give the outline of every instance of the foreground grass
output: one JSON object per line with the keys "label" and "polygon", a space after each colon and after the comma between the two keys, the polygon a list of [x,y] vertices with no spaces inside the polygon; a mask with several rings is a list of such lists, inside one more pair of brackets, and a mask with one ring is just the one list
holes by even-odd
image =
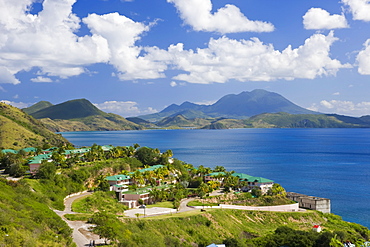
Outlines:
{"label": "foreground grass", "polygon": [[180,213],[135,219],[136,218],[120,218],[122,226],[121,230],[117,234],[117,239],[122,246],[206,246],[212,243],[221,243],[227,239],[238,239],[240,246],[267,246],[260,244],[263,239],[272,234],[279,227],[284,226],[294,229],[312,233],[312,226],[318,224],[322,226],[325,232],[332,233],[330,232],[339,231],[347,238],[352,241],[361,238],[369,239],[369,230],[357,224],[342,221],[340,217],[330,214],[324,214],[318,211],[296,212],[282,212],[250,211],[226,209],[208,209],[205,211],[196,210]]}

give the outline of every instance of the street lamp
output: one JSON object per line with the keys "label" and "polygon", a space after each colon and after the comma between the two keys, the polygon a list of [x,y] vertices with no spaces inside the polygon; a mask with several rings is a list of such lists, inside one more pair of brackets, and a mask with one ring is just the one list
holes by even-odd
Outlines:
{"label": "street lamp", "polygon": [[144,209],[144,218],[145,216],[145,212],[146,206],[144,205],[142,205],[138,207]]}

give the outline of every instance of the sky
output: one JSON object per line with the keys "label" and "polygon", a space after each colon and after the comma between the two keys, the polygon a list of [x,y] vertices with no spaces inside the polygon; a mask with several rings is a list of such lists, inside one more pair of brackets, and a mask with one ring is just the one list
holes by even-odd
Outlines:
{"label": "sky", "polygon": [[212,104],[225,95],[260,89],[278,93],[301,107],[326,113],[334,113],[352,116],[370,115],[370,2],[366,0],[280,0],[67,0],[0,0],[0,100],[20,108],[27,107],[42,100],[57,104],[70,100],[86,98],[102,110],[126,117],[155,113],[174,103],[179,104],[187,101],[199,104]]}

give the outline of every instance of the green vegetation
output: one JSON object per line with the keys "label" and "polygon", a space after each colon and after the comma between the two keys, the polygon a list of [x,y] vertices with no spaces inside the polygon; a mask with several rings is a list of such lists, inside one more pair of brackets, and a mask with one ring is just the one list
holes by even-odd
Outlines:
{"label": "green vegetation", "polygon": [[91,213],[103,211],[114,214],[119,215],[123,214],[124,211],[128,209],[126,206],[118,202],[116,196],[114,192],[106,192],[98,191],[91,195],[75,201],[72,205],[72,211],[80,213]]}
{"label": "green vegetation", "polygon": [[[95,191],[92,195],[76,200],[72,207],[77,214],[66,215],[66,219],[87,221],[97,226],[92,230],[112,246],[205,246],[212,243],[224,243],[230,246],[280,246],[289,244],[291,246],[328,246],[324,243],[347,240],[358,242],[369,239],[369,230],[363,226],[342,221],[340,217],[315,211],[281,213],[271,212],[216,209],[197,210],[155,217],[139,218],[127,218],[122,214],[127,207],[118,203],[115,192],[110,192],[106,177],[119,174],[129,176],[133,181],[129,193],[138,193],[142,190],[150,190],[151,201],[145,203],[164,207],[178,208],[181,199],[191,196],[202,197],[191,203],[201,206],[216,205],[220,203],[244,205],[271,205],[291,203],[285,196],[285,190],[278,184],[274,184],[273,188],[264,195],[256,188],[250,193],[229,193],[233,189],[238,190],[247,184],[245,180],[239,180],[237,176],[252,177],[248,175],[227,171],[221,166],[216,166],[213,170],[202,165],[197,168],[176,159],[172,159],[172,150],[163,151],[136,145],[126,147],[103,147],[95,144],[83,153],[74,153],[61,147],[52,150],[52,162],[43,162],[34,176],[28,176],[16,182],[0,180],[0,246],[73,246],[70,236],[71,230],[50,208],[61,210],[64,208],[63,200],[69,194],[86,190]],[[15,164],[24,162],[30,154],[19,152],[3,156],[0,160],[0,166],[10,169]],[[222,179],[225,195],[209,197],[209,193],[221,186],[220,182],[214,180],[204,183],[204,177],[212,173],[215,179]],[[317,224],[321,225],[324,229],[323,233],[313,233],[311,227]],[[140,198],[139,203],[144,203]]]}
{"label": "green vegetation", "polygon": [[155,204],[147,205],[147,208],[158,207],[168,208],[172,208],[173,207],[173,203],[169,201],[164,201],[162,202],[156,202]]}
{"label": "green vegetation", "polygon": [[21,182],[13,182],[0,179],[0,246],[10,246],[14,247],[23,246],[73,246],[71,236],[71,230],[64,221],[51,210],[45,202],[47,200],[43,194],[32,192],[27,183]]}
{"label": "green vegetation", "polygon": [[[85,99],[77,99],[54,105],[45,106],[45,104],[38,105],[40,102],[26,110],[35,118],[40,119],[47,128],[54,132],[71,131],[91,131],[114,130],[133,130],[142,129],[141,126],[129,121],[118,115],[110,113],[106,113],[100,110],[87,100]],[[35,110],[39,108],[39,110]]]}
{"label": "green vegetation", "polygon": [[64,138],[60,135],[53,133],[44,127],[43,124],[23,112],[17,108],[11,106],[4,103],[0,103],[0,147],[8,149],[10,148],[15,149],[19,149],[32,146],[37,148],[37,146],[41,147],[45,145],[51,145],[58,146],[69,142]]}
{"label": "green vegetation", "polygon": [[[111,215],[109,224],[100,223],[110,229],[114,234],[107,234],[106,237],[119,246],[204,246],[214,243],[234,242],[238,245],[229,245],[232,246],[282,246],[281,243],[291,246],[329,246],[322,243],[330,242],[335,236],[340,236],[340,240],[348,240],[356,242],[363,238],[368,239],[369,233],[367,229],[358,225],[341,221],[339,217],[329,214],[325,214],[315,211],[311,211],[304,213],[283,213],[255,211],[227,210],[207,210],[204,212],[188,215],[180,213],[169,216],[153,217],[137,219],[122,218],[119,220]],[[321,233],[316,233],[311,230],[314,224],[320,224],[325,230]],[[93,223],[99,224],[99,220],[102,216],[98,214],[93,216]],[[294,243],[302,243],[302,241],[307,244],[301,245]],[[114,236],[113,240],[108,236]],[[106,220],[109,216],[104,216]],[[284,238],[282,234],[286,234]]]}
{"label": "green vegetation", "polygon": [[22,109],[25,113],[30,114],[31,114],[46,108],[52,106],[53,104],[47,101],[41,101],[27,108],[24,108]]}

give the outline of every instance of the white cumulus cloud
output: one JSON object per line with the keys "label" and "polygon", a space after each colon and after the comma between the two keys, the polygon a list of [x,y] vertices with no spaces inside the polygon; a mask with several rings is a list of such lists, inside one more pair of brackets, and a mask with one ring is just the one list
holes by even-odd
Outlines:
{"label": "white cumulus cloud", "polygon": [[224,7],[219,9],[213,14],[211,12],[212,8],[212,4],[211,0],[166,0],[170,3],[173,3],[180,13],[180,16],[186,24],[190,25],[193,29],[197,31],[216,32],[224,34],[226,33],[249,32],[270,32],[274,30],[274,26],[270,23],[261,21],[254,21],[250,20],[241,12],[239,8],[234,5],[228,4]]}
{"label": "white cumulus cloud", "polygon": [[351,101],[330,100],[330,101],[326,100],[322,100],[319,104],[314,104],[308,109],[312,110],[317,111],[324,113],[332,113],[344,115],[355,116],[360,117],[358,116],[370,115],[370,102],[365,102],[355,103]]}
{"label": "white cumulus cloud", "polygon": [[137,103],[132,101],[105,101],[105,102],[98,104],[93,104],[101,110],[109,113],[113,113],[126,117],[141,115],[155,113],[158,111],[154,109],[150,107],[149,107],[145,109],[140,109]]}
{"label": "white cumulus cloud", "polygon": [[47,82],[45,83],[53,82],[53,80],[47,77],[39,76],[35,77],[37,78],[32,78],[31,81],[34,82]]}
{"label": "white cumulus cloud", "polygon": [[310,8],[303,17],[303,22],[305,30],[306,29],[330,29],[347,28],[349,27],[345,17],[344,14],[340,15],[336,14],[332,15],[330,15],[330,13],[323,9],[319,8]]}
{"label": "white cumulus cloud", "polygon": [[180,43],[176,45],[171,45],[167,51],[156,49],[148,50],[151,55],[159,58],[171,60],[174,67],[185,72],[177,75],[172,79],[194,83],[207,84],[215,82],[218,83],[224,83],[232,79],[240,81],[268,81],[280,79],[292,80],[296,78],[300,78],[313,79],[319,76],[335,75],[339,69],[352,67],[348,64],[342,64],[338,60],[330,58],[330,47],[337,39],[331,31],[327,36],[320,34],[315,34],[306,40],[304,44],[297,48],[293,49],[290,45],[282,51],[277,50],[270,44],[265,44],[255,37],[250,40],[236,40],[225,37],[210,40],[207,48],[194,50],[184,50],[184,45]]}
{"label": "white cumulus cloud", "polygon": [[[64,78],[81,74],[85,72],[84,66],[88,64],[103,62],[107,62],[109,57],[107,43],[102,37],[96,36],[88,36],[80,37],[76,36],[74,32],[80,28],[80,20],[76,15],[72,13],[72,6],[77,0],[51,0],[43,2],[43,9],[36,16],[29,13],[33,0],[21,0],[17,1],[9,0],[0,0],[1,7],[0,10],[0,68],[6,67],[7,71],[13,76],[18,72],[23,70],[27,71],[34,67],[40,68],[40,74],[58,76]],[[10,82],[17,83],[17,80],[13,78]],[[4,75],[4,69],[1,69],[0,75]]]}
{"label": "white cumulus cloud", "polygon": [[157,62],[153,59],[148,59],[144,56],[140,56],[140,54],[143,50],[143,48],[135,45],[135,42],[140,39],[140,35],[149,30],[149,27],[143,24],[130,19],[117,13],[111,13],[104,15],[91,14],[82,20],[90,29],[93,34],[106,40],[110,50],[110,54],[109,63],[113,65],[119,72],[117,76],[122,80],[141,79],[152,79],[164,77],[163,71],[168,67],[161,62]]}
{"label": "white cumulus cloud", "polygon": [[[20,82],[14,75],[7,67],[3,66],[0,65],[0,84],[1,83],[19,84]],[[0,60],[0,64],[1,64],[1,58]]]}
{"label": "white cumulus cloud", "polygon": [[357,58],[358,68],[358,72],[363,75],[370,75],[370,39],[368,39],[364,44],[364,48],[358,54],[356,60]]}
{"label": "white cumulus cloud", "polygon": [[342,3],[349,6],[349,9],[353,16],[354,21],[355,20],[370,21],[370,4],[369,0],[342,0]]}
{"label": "white cumulus cloud", "polygon": [[[50,0],[42,2],[43,6],[42,11],[34,15],[28,13],[34,0],[0,0],[0,48],[0,83],[9,83],[16,84],[20,81],[14,76],[21,71],[28,71],[32,68],[39,68],[38,75],[57,76],[61,78],[66,78],[79,75],[87,72],[86,66],[97,63],[111,63],[118,71],[118,76],[122,79],[146,79],[163,77],[162,71],[167,68],[165,64],[155,62],[138,55],[143,51],[142,47],[135,46],[135,42],[140,39],[140,35],[149,30],[149,26],[134,21],[117,13],[112,13],[104,15],[91,14],[82,20],[90,29],[92,35],[77,36],[76,32],[80,29],[81,20],[72,12],[72,7],[76,0]],[[39,81],[46,77],[41,77],[33,80]]]}

